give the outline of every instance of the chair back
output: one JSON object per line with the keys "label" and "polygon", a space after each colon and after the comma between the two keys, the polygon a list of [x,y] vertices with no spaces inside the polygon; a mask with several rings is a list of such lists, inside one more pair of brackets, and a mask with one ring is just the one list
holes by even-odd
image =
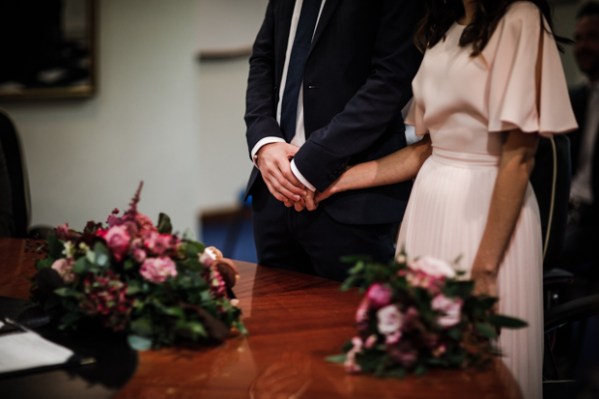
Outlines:
{"label": "chair back", "polygon": [[543,242],[544,271],[557,267],[564,240],[568,213],[568,205],[571,181],[570,141],[567,135],[556,135],[552,137],[540,139],[535,160],[535,166],[530,177],[530,181],[538,201],[540,213]]}
{"label": "chair back", "polygon": [[12,201],[12,214],[14,221],[14,226],[15,230],[13,235],[16,237],[26,237],[28,231],[30,219],[30,203],[28,179],[20,141],[15,125],[9,115],[2,109],[0,109],[0,143],[3,150],[10,183]]}

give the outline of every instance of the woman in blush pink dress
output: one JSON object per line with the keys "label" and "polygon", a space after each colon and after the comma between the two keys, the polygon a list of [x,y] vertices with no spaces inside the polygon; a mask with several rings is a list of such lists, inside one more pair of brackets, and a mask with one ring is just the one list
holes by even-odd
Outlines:
{"label": "woman in blush pink dress", "polygon": [[476,291],[499,297],[499,312],[525,319],[529,325],[526,329],[501,331],[500,342],[505,362],[515,377],[526,399],[541,399],[543,338],[542,327],[542,245],[538,205],[529,182],[539,135],[546,136],[571,130],[577,126],[569,102],[567,88],[551,26],[547,1],[473,0],[430,0],[428,13],[417,36],[425,51],[423,62],[413,82],[414,99],[407,120],[423,138],[418,142],[384,158],[351,167],[325,192],[316,195],[316,202],[342,191],[392,183],[416,177],[398,240],[398,250],[404,248],[410,257],[429,255],[450,260],[460,257],[460,264],[476,282]]}

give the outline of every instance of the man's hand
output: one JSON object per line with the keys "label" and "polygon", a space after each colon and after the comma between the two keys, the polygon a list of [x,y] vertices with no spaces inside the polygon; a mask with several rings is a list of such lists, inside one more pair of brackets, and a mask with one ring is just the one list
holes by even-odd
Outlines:
{"label": "man's hand", "polygon": [[302,200],[302,196],[308,191],[300,181],[293,175],[290,165],[290,161],[300,148],[287,143],[276,142],[265,145],[258,150],[256,164],[269,191],[279,201],[284,202],[286,206],[293,204]]}
{"label": "man's hand", "polygon": [[317,204],[315,200],[315,193],[307,189],[305,193],[299,201],[293,202],[284,202],[285,206],[289,207],[293,207],[298,213],[306,209],[311,212],[317,208]]}

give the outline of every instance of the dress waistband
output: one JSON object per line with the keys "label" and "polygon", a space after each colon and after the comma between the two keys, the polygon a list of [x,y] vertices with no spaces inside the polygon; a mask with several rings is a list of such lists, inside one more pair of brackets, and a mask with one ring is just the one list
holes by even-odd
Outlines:
{"label": "dress waistband", "polygon": [[437,148],[433,148],[432,156],[434,160],[441,162],[453,164],[466,164],[469,166],[498,167],[500,157],[497,155],[473,153],[469,153]]}

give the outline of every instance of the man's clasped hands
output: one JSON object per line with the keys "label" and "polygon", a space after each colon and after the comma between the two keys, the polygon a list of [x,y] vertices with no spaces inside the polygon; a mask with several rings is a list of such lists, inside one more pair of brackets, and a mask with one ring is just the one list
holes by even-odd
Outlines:
{"label": "man's clasped hands", "polygon": [[299,147],[285,142],[277,142],[267,144],[260,148],[257,153],[256,164],[269,191],[276,199],[284,203],[285,207],[292,207],[298,212],[306,209],[311,211],[316,209],[318,205],[318,201],[324,199],[323,195],[317,193],[304,185],[294,174],[291,168],[291,162]]}

